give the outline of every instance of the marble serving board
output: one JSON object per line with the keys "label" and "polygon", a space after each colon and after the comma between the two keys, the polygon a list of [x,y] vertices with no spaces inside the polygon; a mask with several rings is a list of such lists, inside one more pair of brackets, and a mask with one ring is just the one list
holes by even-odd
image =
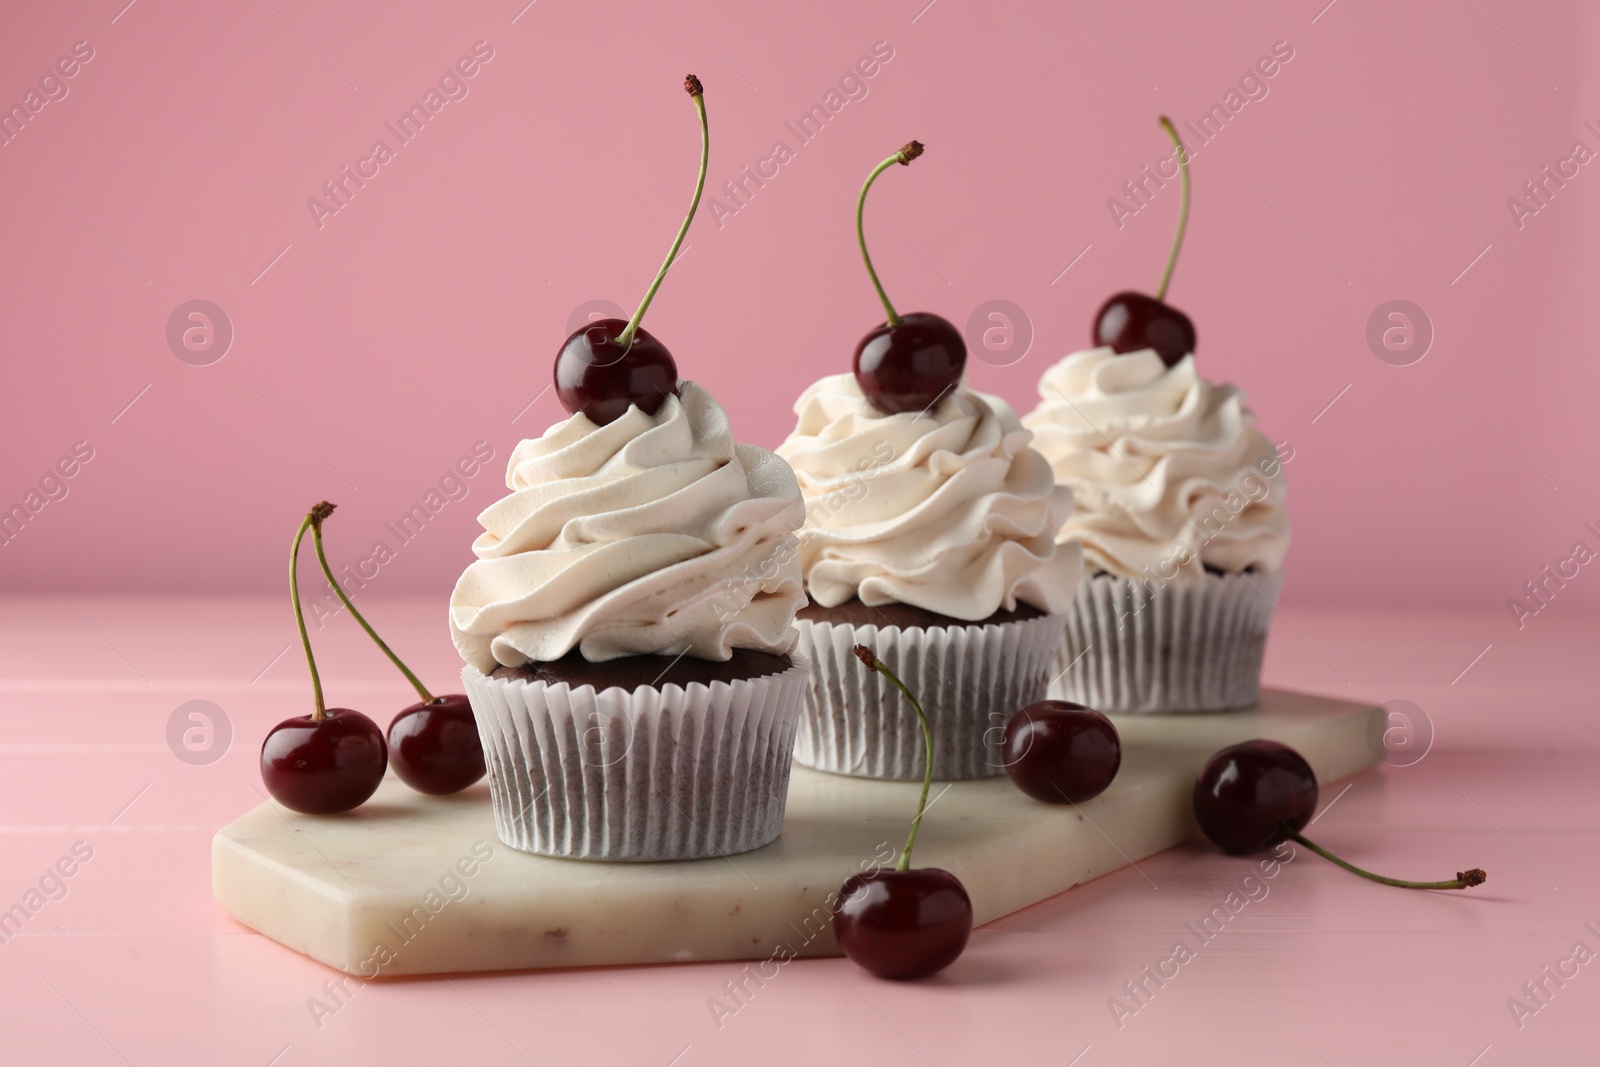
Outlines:
{"label": "marble serving board", "polygon": [[[921,783],[889,783],[833,776],[796,767],[779,840],[754,852],[693,862],[622,864],[547,859],[518,852],[497,841],[485,783],[450,799],[421,796],[390,775],[372,800],[352,814],[328,817],[303,816],[266,802],[222,829],[213,840],[213,881],[216,900],[240,922],[331,967],[364,977],[838,954],[828,921],[832,896],[848,874],[892,861],[909,828]],[[1080,807],[1039,804],[1015,789],[1007,778],[934,785],[915,855],[916,865],[942,867],[961,878],[981,925],[1194,837],[1190,795],[1195,773],[1211,752],[1238,741],[1261,736],[1290,743],[1308,759],[1324,786],[1373,766],[1382,757],[1380,711],[1368,705],[1269,689],[1256,710],[1220,715],[1115,718],[1125,751],[1120,773],[1108,792]]]}

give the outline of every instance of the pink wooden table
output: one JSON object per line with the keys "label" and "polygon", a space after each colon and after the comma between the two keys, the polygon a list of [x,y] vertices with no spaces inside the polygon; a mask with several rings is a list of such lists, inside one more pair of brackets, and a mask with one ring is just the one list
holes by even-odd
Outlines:
{"label": "pink wooden table", "polygon": [[[1489,885],[1469,894],[1419,894],[1373,886],[1303,853],[1204,945],[1186,927],[1222,903],[1252,865],[1197,846],[1176,849],[978,930],[963,960],[935,980],[911,986],[878,982],[843,960],[797,961],[738,1003],[724,989],[741,971],[732,963],[385,982],[328,997],[338,975],[235,924],[210,899],[209,844],[214,830],[261,800],[254,756],[271,723],[306,709],[308,691],[287,605],[275,599],[137,600],[76,596],[0,600],[0,677],[6,729],[0,743],[0,909],[32,898],[39,908],[0,930],[0,1062],[98,1065],[431,1063],[700,1065],[729,1063],[1034,1064],[1198,1063],[1499,1065],[1600,1063],[1600,962],[1578,963],[1575,942],[1600,952],[1600,734],[1596,730],[1600,625],[1568,615],[1543,614],[1521,633],[1501,614],[1291,611],[1279,619],[1269,653],[1268,683],[1378,701],[1409,700],[1432,722],[1433,744],[1421,760],[1364,776],[1343,794],[1325,793],[1315,836],[1358,862],[1399,875],[1436,877],[1473,864],[1488,869]],[[317,636],[332,701],[386,718],[410,697],[353,626],[333,625]],[[424,676],[445,689],[458,668],[437,603],[374,600],[369,611]],[[185,763],[168,747],[168,718],[189,700],[211,701],[227,715],[233,743],[211,763]],[[1196,956],[1139,1003],[1125,993],[1182,938]],[[738,1010],[714,1019],[712,998]],[[1549,990],[1530,1000],[1524,982]]]}

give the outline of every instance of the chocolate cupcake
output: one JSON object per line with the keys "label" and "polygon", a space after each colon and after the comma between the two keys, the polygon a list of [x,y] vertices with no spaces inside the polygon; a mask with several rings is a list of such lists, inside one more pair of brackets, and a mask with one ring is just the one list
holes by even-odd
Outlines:
{"label": "chocolate cupcake", "polygon": [[867,645],[917,693],[934,729],[934,776],[943,779],[983,778],[1005,773],[999,749],[1005,723],[1020,707],[1044,697],[1081,566],[1078,548],[1056,544],[1057,531],[1071,509],[1071,494],[1057,487],[1045,459],[1028,447],[1030,436],[1004,401],[959,388],[924,412],[884,413],[866,397],[853,374],[824,377],[796,401],[797,427],[777,452],[793,465],[807,508],[799,549],[809,603],[797,617],[798,651],[814,668],[797,737],[796,758],[803,765],[836,773],[899,780],[921,779],[926,757],[916,714],[897,691],[863,668],[851,652],[856,643]]}
{"label": "chocolate cupcake", "polygon": [[1281,583],[1288,538],[1282,466],[1288,458],[1257,429],[1242,392],[1232,385],[1214,385],[1198,376],[1191,353],[1168,367],[1152,349],[1119,355],[1108,347],[1070,354],[1044,374],[1040,384],[1041,404],[1024,419],[1060,484],[1073,490],[1076,509],[1059,534],[1064,542],[1082,544],[1086,575],[1071,609],[1051,695],[1115,713],[1204,712],[1250,707],[1257,703],[1264,646]]}
{"label": "chocolate cupcake", "polygon": [[652,416],[635,407],[603,426],[579,413],[513,450],[506,480],[511,493],[482,512],[474,561],[454,587],[450,615],[452,637],[468,665],[462,673],[484,744],[498,835],[511,847],[545,855],[611,860],[676,860],[731,854],[767,845],[781,830],[794,736],[807,670],[792,656],[794,615],[804,598],[793,536],[805,512],[789,466],[768,451],[732,442],[725,413],[705,391],[685,380]]}

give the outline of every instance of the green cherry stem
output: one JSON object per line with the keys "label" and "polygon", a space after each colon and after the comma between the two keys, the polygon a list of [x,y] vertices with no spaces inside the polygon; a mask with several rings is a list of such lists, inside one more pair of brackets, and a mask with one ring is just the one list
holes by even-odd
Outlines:
{"label": "green cherry stem", "polygon": [[335,509],[335,505],[323,501],[315,507],[308,519],[312,530],[315,552],[323,574],[337,597],[374,642],[413,686],[424,703],[430,703],[435,699],[419,679],[401,660],[377,633],[355,606],[334,575],[326,558],[322,535],[322,525]]}
{"label": "green cherry stem", "polygon": [[927,803],[932,774],[933,751],[931,727],[920,704],[896,674],[880,661],[870,649],[863,645],[856,645],[853,650],[856,656],[869,668],[885,676],[907,699],[917,714],[924,738],[926,762],[924,778],[916,815],[913,820],[907,840],[896,867],[896,872],[903,872],[909,869],[911,856]]}
{"label": "green cherry stem", "polygon": [[859,191],[856,215],[856,226],[859,246],[867,271],[886,312],[887,324],[892,327],[898,325],[901,320],[887,296],[870,259],[864,234],[863,213],[868,191],[880,174],[893,164],[907,165],[923,153],[925,147],[914,139],[893,155],[877,165],[869,175]]}
{"label": "green cherry stem", "polygon": [[1289,831],[1288,838],[1306,847],[1320,856],[1353,873],[1385,885],[1403,888],[1431,890],[1460,890],[1483,884],[1486,880],[1486,873],[1480,868],[1457,873],[1456,879],[1442,881],[1424,882],[1401,880],[1375,874],[1353,865],[1312,842],[1296,831]]}
{"label": "green cherry stem", "polygon": [[1156,301],[1163,300],[1168,289],[1185,233],[1190,208],[1190,182],[1188,166],[1188,155],[1171,120],[1164,115],[1158,120],[1173,142],[1180,173],[1181,202],[1178,225],[1167,263],[1155,296]]}
{"label": "green cherry stem", "polygon": [[695,104],[700,119],[702,146],[697,184],[689,210],[661,267],[633,315],[614,342],[621,347],[628,348],[632,342],[644,315],[677,255],[700,204],[708,169],[709,153],[709,140],[708,119],[704,101],[702,84],[696,76],[690,74],[685,78],[684,87]]}
{"label": "green cherry stem", "polygon": [[304,619],[299,593],[297,572],[298,552],[306,530],[314,525],[317,508],[328,506],[319,504],[302,521],[293,540],[289,573],[291,597],[299,634],[307,662],[314,690],[314,709],[312,717],[314,722],[322,722],[327,718],[323,691]]}

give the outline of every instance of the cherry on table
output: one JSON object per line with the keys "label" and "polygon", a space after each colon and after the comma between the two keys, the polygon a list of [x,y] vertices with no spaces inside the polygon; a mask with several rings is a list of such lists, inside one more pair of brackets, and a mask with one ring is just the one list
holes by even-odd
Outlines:
{"label": "cherry on table", "polygon": [[386,766],[386,747],[381,730],[370,718],[352,709],[328,708],[320,722],[312,715],[296,716],[280,723],[265,737],[260,756],[261,776],[270,794],[282,805],[300,813],[322,815],[352,810],[368,800],[380,785]]}
{"label": "cherry on table", "polygon": [[972,929],[973,913],[970,899],[958,878],[940,868],[925,868],[900,871],[876,870],[855,874],[845,882],[833,907],[833,928],[841,948],[853,962],[880,978],[903,980],[923,978],[946,968],[962,954]]}
{"label": "cherry on table", "polygon": [[936,973],[958,959],[966,944],[974,921],[971,902],[959,878],[938,868],[913,869],[909,865],[926,807],[933,766],[933,732],[921,705],[896,674],[863,645],[855,645],[853,652],[868,668],[885,676],[905,697],[917,715],[925,746],[925,772],[918,807],[895,870],[875,869],[853,875],[845,881],[833,906],[833,930],[844,954],[868,972],[889,979],[917,979]]}
{"label": "cherry on table", "polygon": [[409,705],[396,715],[388,730],[390,761],[398,776],[413,789],[429,795],[446,795],[458,792],[477,782],[486,772],[485,758],[475,720],[467,697],[462,694],[449,694]]}
{"label": "cherry on table", "polygon": [[1486,873],[1478,868],[1457,872],[1455,879],[1429,882],[1396,879],[1372,873],[1341,858],[1304,837],[1301,832],[1314,815],[1318,794],[1317,777],[1307,761],[1295,750],[1280,742],[1258,739],[1230,746],[1213,755],[1199,773],[1192,794],[1194,814],[1204,834],[1226,852],[1241,855],[1262,851],[1290,839],[1349,871],[1381,884],[1411,889],[1460,890],[1485,883]]}
{"label": "cherry on table", "polygon": [[1241,855],[1263,851],[1277,845],[1307,825],[1315,811],[1319,791],[1316,777],[1307,761],[1293,748],[1272,740],[1252,740],[1226,748],[1213,755],[1197,777],[1193,792],[1194,813],[1204,835],[1227,853]]}
{"label": "cherry on table", "polygon": [[1032,703],[1015,714],[1006,725],[1000,751],[1007,774],[1018,788],[1034,799],[1050,803],[1083,803],[1101,794],[1113,782],[1121,763],[1120,736],[1107,716],[1080,704],[1052,699]]}

